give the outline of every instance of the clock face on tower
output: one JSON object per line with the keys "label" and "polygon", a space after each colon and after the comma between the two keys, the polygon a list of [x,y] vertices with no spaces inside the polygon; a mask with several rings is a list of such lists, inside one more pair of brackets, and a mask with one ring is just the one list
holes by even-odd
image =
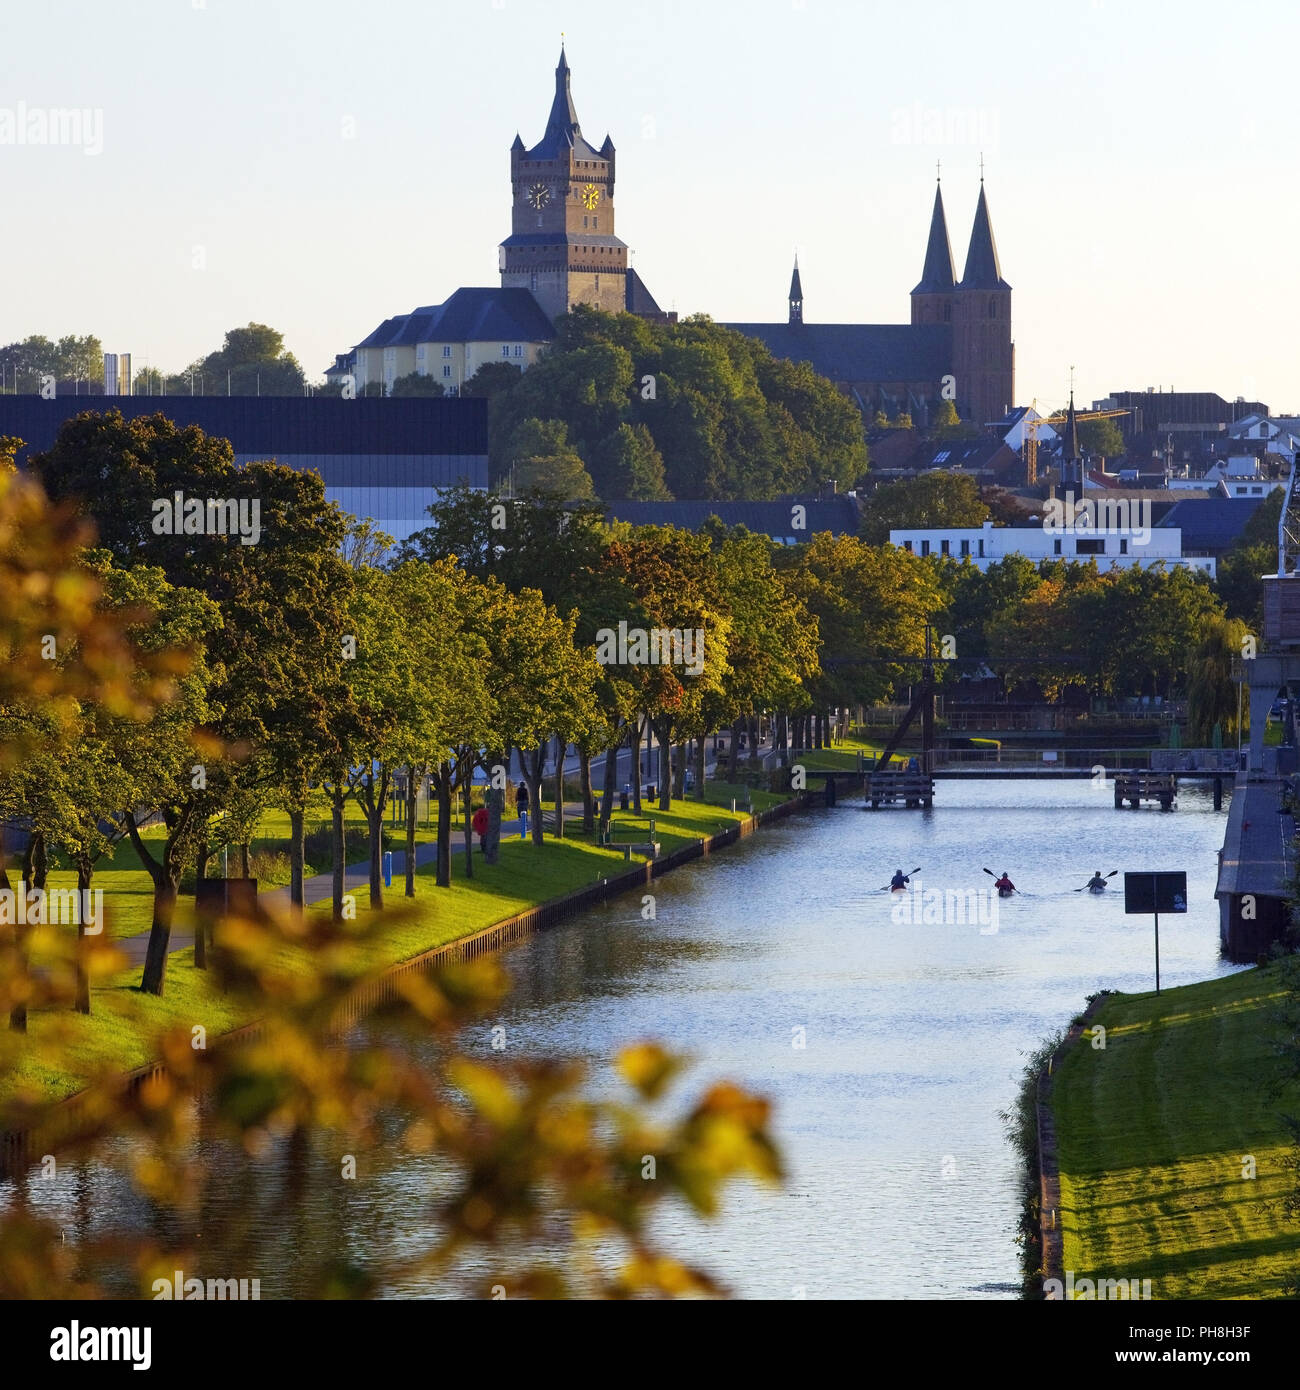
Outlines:
{"label": "clock face on tower", "polygon": [[584,206],[589,210],[593,210],[598,204],[600,197],[600,190],[593,184],[588,183],[583,189],[581,195],[581,199]]}
{"label": "clock face on tower", "polygon": [[548,205],[551,199],[551,192],[547,185],[539,182],[532,185],[527,195],[527,200],[533,208],[540,211]]}

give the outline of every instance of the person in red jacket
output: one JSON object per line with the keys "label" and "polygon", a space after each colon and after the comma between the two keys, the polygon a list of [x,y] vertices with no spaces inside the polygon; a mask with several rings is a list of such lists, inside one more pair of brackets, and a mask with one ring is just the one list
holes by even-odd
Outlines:
{"label": "person in red jacket", "polygon": [[473,832],[478,836],[480,852],[485,851],[485,839],[489,825],[489,814],[486,806],[481,806],[474,812],[471,823]]}

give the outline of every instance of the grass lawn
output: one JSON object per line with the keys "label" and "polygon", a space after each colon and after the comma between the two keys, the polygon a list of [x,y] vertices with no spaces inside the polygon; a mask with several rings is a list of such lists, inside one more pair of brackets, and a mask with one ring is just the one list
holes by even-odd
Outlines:
{"label": "grass lawn", "polygon": [[876,757],[883,750],[884,742],[867,738],[859,732],[853,732],[847,737],[837,742],[832,749],[811,750],[800,755],[799,760],[807,769],[822,768],[834,771],[856,771],[859,753],[868,758]]}
{"label": "grass lawn", "polygon": [[[36,1010],[29,1016],[29,1032],[12,1067],[0,1079],[0,1102],[20,1093],[53,1101],[81,1089],[99,1070],[127,1071],[158,1055],[154,1039],[165,1027],[204,1025],[210,1039],[252,1020],[258,1010],[217,993],[208,974],[194,970],[191,949],[170,955],[164,997],[145,996],[139,989],[138,967],[93,990],[91,1015]],[[403,880],[396,876],[385,901],[407,911],[382,914],[388,921],[367,943],[366,962],[376,970],[482,929],[527,908],[619,872],[626,867],[622,849],[603,849],[582,834],[580,820],[568,822],[563,842],[549,838],[541,848],[517,837],[503,838],[499,863],[491,867],[475,854],[473,879],[465,880],[459,838],[454,839],[453,884],[448,890],[435,888],[433,863],[417,869],[415,901],[403,898]],[[111,936],[120,937],[149,929],[153,887],[130,846],[120,846],[111,868],[96,873],[95,885],[105,889]],[[677,802],[669,813],[652,811],[663,854],[745,819],[745,812],[730,812],[730,788],[723,787],[726,805]],[[181,932],[192,920],[192,899],[178,901],[175,929]],[[371,917],[366,891],[357,894],[358,917],[364,925]],[[756,810],[782,799],[765,793],[754,793]],[[47,1060],[57,1046],[60,1063],[56,1068]],[[329,913],[328,900],[310,910]],[[66,875],[52,871],[51,886]]]}
{"label": "grass lawn", "polygon": [[[1064,1264],[1077,1278],[1150,1278],[1155,1299],[1283,1298],[1285,1279],[1300,1270],[1300,1225],[1284,1220],[1277,1203],[1295,1180],[1281,1165],[1291,1149],[1279,1115],[1300,1108],[1294,1093],[1270,1100],[1268,1083],[1278,1072],[1271,1013],[1283,1000],[1282,968],[1275,965],[1164,992],[1108,998],[1094,1021],[1106,1028],[1106,1048],[1094,1051],[1087,1038],[1071,1049],[1058,1072],[1052,1094],[1059,1146]],[[1254,1156],[1257,1178],[1243,1180],[1243,1156]]]}

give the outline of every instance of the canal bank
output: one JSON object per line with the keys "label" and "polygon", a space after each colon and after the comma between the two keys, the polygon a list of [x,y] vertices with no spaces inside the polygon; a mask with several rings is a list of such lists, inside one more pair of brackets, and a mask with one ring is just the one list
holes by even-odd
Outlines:
{"label": "canal bank", "polygon": [[[354,1024],[379,1005],[399,994],[402,977],[444,965],[478,958],[577,915],[595,905],[644,887],[674,870],[746,838],[764,824],[835,797],[806,791],[758,812],[745,815],[713,833],[694,838],[663,855],[601,877],[590,884],[515,912],[485,927],[448,940],[386,966],[358,986],[338,1018],[340,1028]],[[29,1160],[31,1155],[71,1141],[85,1131],[89,1116],[103,1103],[103,1087],[93,1091],[78,1091],[48,1106],[39,1121],[0,1132],[0,1178],[10,1175]],[[121,1074],[108,1087],[110,1094],[129,1094],[166,1069],[160,1061],[150,1060]],[[258,1035],[260,1024],[253,1018],[238,1027],[212,1036],[209,1047],[236,1046]],[[408,901],[397,898],[394,907]],[[701,802],[705,810],[717,810]]]}
{"label": "canal bank", "polygon": [[1043,1188],[1042,1203],[1043,1279],[1073,1275],[1073,1288],[1094,1288],[1109,1280],[1149,1280],[1153,1299],[1293,1298],[1300,1284],[1300,1226],[1282,1207],[1297,1191],[1297,1150],[1283,1116],[1294,1112],[1300,1093],[1294,1078],[1286,1085],[1287,1059],[1278,1052],[1284,1008],[1294,1012],[1300,993],[1300,963],[1293,957],[1215,979],[1154,993],[1114,994],[1099,1000],[1055,1055],[1050,1080],[1044,1077]]}

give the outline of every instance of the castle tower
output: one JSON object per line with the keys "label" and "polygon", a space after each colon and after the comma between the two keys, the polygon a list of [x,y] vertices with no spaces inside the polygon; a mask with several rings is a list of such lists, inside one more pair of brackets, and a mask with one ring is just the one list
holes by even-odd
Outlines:
{"label": "castle tower", "polygon": [[955,281],[950,244],[940,186],[936,179],[936,191],[922,278],[911,293],[911,321],[913,325],[932,323],[951,323],[953,316]]}
{"label": "castle tower", "polygon": [[803,323],[803,298],[799,268],[796,253],[789,295],[789,321],[791,325]]}
{"label": "castle tower", "polygon": [[557,318],[582,302],[614,313],[625,309],[627,289],[627,246],[614,235],[615,148],[608,135],[598,151],[582,135],[570,87],[570,71],[563,48],[555,74],[555,92],[545,131],[539,144],[526,149],[518,134],[511,149],[512,233],[500,247],[501,286],[530,289],[549,318]]}
{"label": "castle tower", "polygon": [[1011,286],[1002,278],[982,176],[980,191],[963,277],[956,289],[954,311],[954,367],[959,414],[979,425],[998,419],[1014,406],[1014,349],[1011,324]]}

